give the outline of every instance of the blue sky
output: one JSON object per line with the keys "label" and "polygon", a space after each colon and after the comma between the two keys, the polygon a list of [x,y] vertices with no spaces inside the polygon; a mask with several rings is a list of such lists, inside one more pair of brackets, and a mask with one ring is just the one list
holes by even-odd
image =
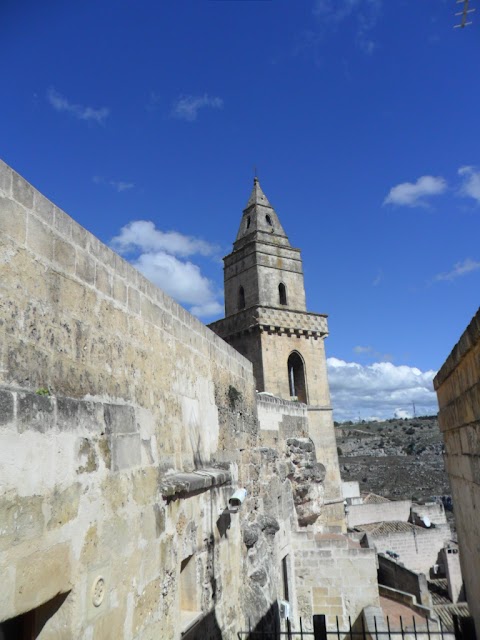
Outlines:
{"label": "blue sky", "polygon": [[327,342],[331,385],[337,418],[408,413],[415,401],[419,413],[437,410],[429,382],[478,308],[480,284],[480,146],[479,142],[480,84],[476,76],[480,49],[480,2],[470,28],[453,30],[459,5],[451,0],[301,0],[109,1],[3,0],[0,4],[0,48],[2,63],[0,114],[0,154],[4,160],[95,235],[114,246],[207,323],[221,315],[223,279],[221,257],[230,251],[257,167],[261,184],[293,244],[302,249],[309,310],[328,313],[331,333]]}

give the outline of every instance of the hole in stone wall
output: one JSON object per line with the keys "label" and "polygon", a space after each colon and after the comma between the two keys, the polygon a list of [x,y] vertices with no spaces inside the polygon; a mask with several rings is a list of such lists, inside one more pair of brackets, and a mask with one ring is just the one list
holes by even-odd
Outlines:
{"label": "hole in stone wall", "polygon": [[268,214],[265,217],[266,221],[268,225],[273,226],[271,218]]}
{"label": "hole in stone wall", "polygon": [[286,288],[284,284],[280,283],[278,289],[279,287],[279,301],[281,305],[287,305],[287,299]]}
{"label": "hole in stone wall", "polygon": [[246,224],[247,229],[249,228],[251,223],[251,219],[249,215],[247,218],[247,226]]}
{"label": "hole in stone wall", "polygon": [[10,619],[0,622],[0,640],[34,640],[38,638],[44,627],[50,621],[54,622],[54,617],[70,593],[68,592],[56,596],[47,602],[32,610]]}

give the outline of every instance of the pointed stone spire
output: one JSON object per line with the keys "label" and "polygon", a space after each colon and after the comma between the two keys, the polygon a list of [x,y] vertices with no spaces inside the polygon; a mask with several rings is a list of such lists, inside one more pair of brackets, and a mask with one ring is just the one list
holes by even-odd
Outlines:
{"label": "pointed stone spire", "polygon": [[245,210],[249,209],[253,205],[263,205],[272,208],[260,185],[258,178],[255,175],[254,181],[254,185],[249,199],[245,208]]}
{"label": "pointed stone spire", "polygon": [[244,210],[241,224],[234,245],[234,249],[239,248],[239,242],[242,246],[245,241],[253,240],[279,244],[283,246],[290,246],[289,241],[275,211],[262,189],[259,182],[258,177],[255,176],[253,188],[246,206]]}

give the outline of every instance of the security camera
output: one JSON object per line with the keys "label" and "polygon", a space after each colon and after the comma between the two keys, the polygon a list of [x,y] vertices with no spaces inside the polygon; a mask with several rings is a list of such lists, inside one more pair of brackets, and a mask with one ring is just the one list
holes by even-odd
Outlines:
{"label": "security camera", "polygon": [[247,493],[246,489],[242,488],[236,490],[229,500],[229,513],[236,513],[238,512],[246,497]]}

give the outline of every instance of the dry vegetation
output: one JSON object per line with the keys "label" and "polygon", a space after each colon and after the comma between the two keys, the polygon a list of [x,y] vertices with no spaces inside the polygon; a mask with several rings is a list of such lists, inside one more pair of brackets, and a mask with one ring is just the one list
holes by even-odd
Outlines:
{"label": "dry vegetation", "polygon": [[443,444],[436,416],[425,416],[406,420],[396,419],[380,422],[335,423],[336,435],[342,480],[359,480],[361,490],[374,492],[391,499],[413,498],[415,500],[424,500],[434,496],[449,495],[450,490],[443,460]]}

